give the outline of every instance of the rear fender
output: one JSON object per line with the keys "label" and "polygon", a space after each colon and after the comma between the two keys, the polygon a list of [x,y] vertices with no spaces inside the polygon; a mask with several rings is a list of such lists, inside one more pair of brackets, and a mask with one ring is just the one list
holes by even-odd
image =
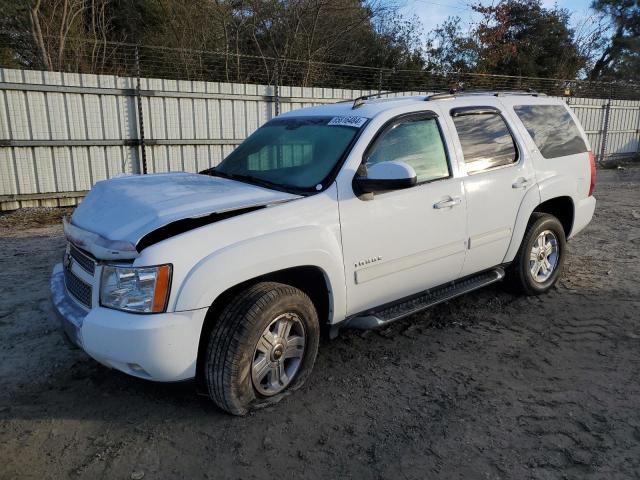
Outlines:
{"label": "rear fender", "polygon": [[542,203],[553,198],[564,197],[570,197],[575,205],[578,185],[575,178],[571,178],[564,175],[558,175],[541,180],[538,183],[537,188],[530,189],[525,196],[519,210],[514,231],[507,253],[503,259],[503,263],[507,263],[513,261],[522,241],[530,218],[535,209]]}
{"label": "rear fender", "polygon": [[531,214],[540,203],[540,193],[538,188],[535,186],[528,190],[523,199],[520,206],[514,227],[512,237],[506,254],[503,260],[503,263],[511,262],[515,257],[524,236]]}
{"label": "rear fender", "polygon": [[583,178],[572,177],[565,175],[555,175],[538,181],[538,185],[540,198],[540,203],[544,202],[551,199],[559,197],[571,197],[575,204],[578,193],[579,183],[583,181]]}

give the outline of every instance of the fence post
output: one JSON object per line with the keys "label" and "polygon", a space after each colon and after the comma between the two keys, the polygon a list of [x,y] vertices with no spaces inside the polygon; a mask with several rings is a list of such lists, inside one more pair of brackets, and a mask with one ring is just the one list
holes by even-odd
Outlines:
{"label": "fence post", "polygon": [[279,115],[280,111],[280,96],[279,85],[280,81],[279,76],[279,63],[277,59],[275,60],[274,81],[274,104],[275,116]]}
{"label": "fence post", "polygon": [[602,163],[606,152],[607,140],[609,126],[609,122],[611,105],[611,91],[610,89],[608,101],[605,107],[605,113],[603,121],[602,133],[601,146],[599,158],[599,162]]}
{"label": "fence post", "polygon": [[378,91],[379,96],[382,92],[383,76],[383,71],[381,67],[379,70],[379,74]]}
{"label": "fence post", "polygon": [[636,132],[636,149],[635,156],[636,156],[635,160],[640,160],[640,104],[638,107],[638,116]]}
{"label": "fence post", "polygon": [[136,44],[135,51],[136,81],[136,95],[138,115],[138,128],[139,136],[138,140],[140,148],[142,166],[141,170],[143,174],[147,174],[147,166],[145,142],[144,125],[143,112],[141,94],[140,65],[139,52],[139,48]]}

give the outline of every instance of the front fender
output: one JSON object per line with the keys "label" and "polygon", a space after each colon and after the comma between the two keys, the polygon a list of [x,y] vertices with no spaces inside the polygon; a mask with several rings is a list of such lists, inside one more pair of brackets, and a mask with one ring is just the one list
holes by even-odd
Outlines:
{"label": "front fender", "polygon": [[175,311],[180,311],[209,307],[220,294],[232,287],[248,280],[277,271],[298,266],[315,266],[322,270],[326,278],[331,308],[330,323],[342,320],[346,314],[346,291],[341,247],[335,234],[327,228],[314,225],[293,228],[263,235],[232,244],[212,253],[197,263],[187,275],[178,292]]}

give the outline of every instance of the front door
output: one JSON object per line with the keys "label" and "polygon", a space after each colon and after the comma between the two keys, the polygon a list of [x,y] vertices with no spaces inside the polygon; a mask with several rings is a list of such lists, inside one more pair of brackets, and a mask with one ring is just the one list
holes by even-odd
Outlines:
{"label": "front door", "polygon": [[436,115],[431,112],[422,112],[398,117],[383,127],[364,155],[364,165],[369,166],[379,162],[395,160],[405,162],[413,167],[417,175],[417,186],[405,189],[375,194],[372,200],[356,196],[350,186],[342,185],[339,202],[347,289],[348,315],[352,315],[458,278],[465,258],[466,238],[466,203],[461,179],[455,177]]}

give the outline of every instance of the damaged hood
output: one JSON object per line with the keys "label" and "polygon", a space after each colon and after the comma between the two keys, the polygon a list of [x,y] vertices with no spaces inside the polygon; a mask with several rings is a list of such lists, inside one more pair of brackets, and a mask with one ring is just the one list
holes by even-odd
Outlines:
{"label": "damaged hood", "polygon": [[168,173],[161,174],[126,176],[96,183],[75,211],[70,221],[65,221],[65,234],[75,243],[89,251],[99,258],[107,259],[122,258],[133,258],[138,255],[134,247],[144,236],[159,228],[179,220],[274,204],[295,199],[299,196],[223,178],[189,173]]}

